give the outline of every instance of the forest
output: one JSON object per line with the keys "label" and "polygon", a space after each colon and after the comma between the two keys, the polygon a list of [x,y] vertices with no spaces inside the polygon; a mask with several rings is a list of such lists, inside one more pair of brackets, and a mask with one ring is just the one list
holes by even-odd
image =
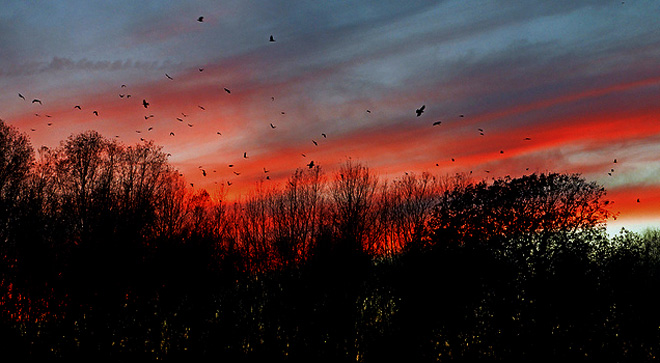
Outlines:
{"label": "forest", "polygon": [[337,171],[327,172],[319,166],[299,168],[282,185],[258,184],[250,194],[230,201],[224,188],[212,193],[200,188],[190,188],[183,175],[173,168],[161,147],[147,141],[128,146],[93,131],[72,135],[57,147],[34,150],[25,134],[0,121],[0,345],[5,355],[33,359],[223,359],[229,361],[330,362],[439,361],[653,361],[660,350],[660,231],[605,233],[605,222],[614,217],[604,187],[577,174],[545,173],[473,181],[469,173],[443,176],[411,173],[386,181],[360,162],[348,158]]}

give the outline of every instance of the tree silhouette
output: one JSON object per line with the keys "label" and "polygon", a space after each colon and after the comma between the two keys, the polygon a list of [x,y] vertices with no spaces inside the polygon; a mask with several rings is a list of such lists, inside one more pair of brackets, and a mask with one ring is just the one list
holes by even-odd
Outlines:
{"label": "tree silhouette", "polygon": [[588,182],[575,173],[571,175],[552,173],[548,174],[532,174],[513,179],[509,177],[496,179],[489,185],[484,181],[464,187],[451,189],[444,192],[433,214],[431,225],[434,230],[436,240],[446,239],[462,243],[473,241],[486,241],[496,236],[513,236],[525,233],[561,231],[574,231],[603,225],[605,221],[614,215],[606,208],[610,201],[603,200],[605,189],[594,182]]}

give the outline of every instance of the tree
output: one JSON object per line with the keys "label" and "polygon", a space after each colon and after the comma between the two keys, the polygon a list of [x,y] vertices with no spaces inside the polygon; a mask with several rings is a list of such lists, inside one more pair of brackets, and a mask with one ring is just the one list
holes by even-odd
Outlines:
{"label": "tree", "polygon": [[532,174],[512,179],[508,177],[495,180],[489,185],[484,181],[466,186],[445,191],[434,211],[430,224],[434,232],[436,241],[447,239],[461,244],[479,241],[484,242],[494,237],[503,237],[538,232],[566,231],[571,232],[594,227],[603,226],[607,219],[615,215],[607,209],[609,201],[603,199],[606,193],[603,187],[594,182],[587,182],[577,174],[567,174],[551,173],[549,174]]}
{"label": "tree", "polygon": [[336,236],[343,245],[339,247],[346,252],[360,254],[371,251],[373,241],[368,238],[371,231],[372,223],[375,218],[374,197],[378,184],[378,178],[365,166],[348,159],[340,168],[330,186],[331,204],[331,214]]}

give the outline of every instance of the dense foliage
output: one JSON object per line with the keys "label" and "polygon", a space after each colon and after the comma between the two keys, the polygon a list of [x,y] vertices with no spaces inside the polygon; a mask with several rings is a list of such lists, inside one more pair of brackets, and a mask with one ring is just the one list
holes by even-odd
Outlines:
{"label": "dense foliage", "polygon": [[610,216],[603,188],[576,175],[546,174],[473,182],[466,175],[438,178],[428,174],[408,174],[391,182],[379,180],[367,167],[350,159],[331,177],[318,167],[296,171],[283,186],[262,185],[238,202],[227,203],[222,192],[212,195],[204,190],[187,188],[181,175],[172,169],[160,147],[147,142],[127,147],[91,131],[69,137],[58,148],[33,151],[26,137],[0,121],[0,340],[4,353],[33,358],[216,358],[263,361],[428,361],[461,360],[532,361],[651,361],[660,347],[660,280],[660,233],[605,235],[604,224]]}

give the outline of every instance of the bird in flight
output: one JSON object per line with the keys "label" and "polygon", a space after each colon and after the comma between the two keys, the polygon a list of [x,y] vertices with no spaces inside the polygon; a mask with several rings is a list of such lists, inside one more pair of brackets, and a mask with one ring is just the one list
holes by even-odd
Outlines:
{"label": "bird in flight", "polygon": [[41,106],[42,104],[41,100],[37,99],[34,99],[33,98],[32,103],[39,103]]}
{"label": "bird in flight", "polygon": [[217,134],[218,135],[222,136],[221,132],[218,131]]}
{"label": "bird in flight", "polygon": [[436,126],[441,124],[441,121],[437,121],[433,123],[433,126]]}
{"label": "bird in flight", "polygon": [[224,88],[224,89],[229,95],[231,92],[228,88]]}
{"label": "bird in flight", "polygon": [[119,87],[121,88],[125,88],[126,86],[127,85],[123,84]]}
{"label": "bird in flight", "polygon": [[188,123],[187,125],[190,127],[193,127],[193,124]]}
{"label": "bird in flight", "polygon": [[420,115],[424,112],[425,106],[426,105],[423,105],[419,108],[415,110],[416,114],[417,117],[422,116]]}
{"label": "bird in flight", "polygon": [[149,127],[148,130],[149,131],[153,130],[153,127]]}
{"label": "bird in flight", "polygon": [[463,118],[464,116],[464,114],[460,114],[459,117]]}
{"label": "bird in flight", "polygon": [[231,186],[233,184],[229,181],[227,181],[228,186]]}
{"label": "bird in flight", "polygon": [[91,112],[97,116],[99,116],[98,111],[94,110],[96,111]]}
{"label": "bird in flight", "polygon": [[197,21],[199,22],[203,22],[204,20],[204,16],[199,16],[201,17],[198,17]]}
{"label": "bird in flight", "polygon": [[522,140],[527,141],[531,140],[531,138],[527,137]]}
{"label": "bird in flight", "polygon": [[371,113],[371,112],[368,108],[366,111],[367,113]]}
{"label": "bird in flight", "polygon": [[201,170],[204,177],[208,176],[207,175],[206,171],[203,169]]}
{"label": "bird in flight", "polygon": [[166,73],[165,74],[165,75],[168,79],[173,80],[173,78]]}
{"label": "bird in flight", "polygon": [[199,72],[202,72],[204,69],[205,68],[198,68]]}
{"label": "bird in flight", "polygon": [[273,130],[274,129],[277,127],[271,123],[270,122],[270,126]]}
{"label": "bird in flight", "polygon": [[275,40],[273,36],[274,35],[270,35],[270,37],[269,41],[271,42],[275,42]]}
{"label": "bird in flight", "polygon": [[230,167],[230,168],[234,166],[233,164],[229,164],[228,167]]}
{"label": "bird in flight", "polygon": [[617,159],[614,159],[613,163],[617,163]]}
{"label": "bird in flight", "polygon": [[638,197],[636,201],[638,203],[640,203],[640,199]]}
{"label": "bird in flight", "polygon": [[243,158],[247,158],[245,159],[249,158],[247,157],[247,153],[245,152],[244,152]]}
{"label": "bird in flight", "polygon": [[304,157],[305,157],[307,156],[303,153],[300,154]]}
{"label": "bird in flight", "polygon": [[308,166],[309,169],[313,168],[314,166],[315,165],[313,159],[309,164],[305,165]]}
{"label": "bird in flight", "polygon": [[174,132],[170,132],[170,136],[175,136]]}
{"label": "bird in flight", "polygon": [[73,107],[76,108],[80,110],[81,110],[81,106],[77,105]]}
{"label": "bird in flight", "polygon": [[150,118],[154,117],[154,116],[152,113],[151,115],[145,116],[144,115],[145,120],[149,119]]}
{"label": "bird in flight", "polygon": [[198,106],[201,110],[205,110],[205,108],[203,106],[199,105]]}
{"label": "bird in flight", "polygon": [[24,100],[26,100],[26,98],[20,93],[18,93],[18,97]]}
{"label": "bird in flight", "polygon": [[268,170],[264,167],[264,169],[263,167],[264,173],[268,173],[270,171]]}
{"label": "bird in flight", "polygon": [[318,143],[314,140],[312,140],[313,144],[316,146],[318,146]]}
{"label": "bird in flight", "polygon": [[327,138],[327,135],[324,133],[320,134],[325,138]]}
{"label": "bird in flight", "polygon": [[144,108],[148,108],[149,104],[146,100],[147,99],[143,99],[142,105],[143,103]]}
{"label": "bird in flight", "polygon": [[238,176],[240,175],[240,172],[238,172],[234,171],[233,173]]}
{"label": "bird in flight", "polygon": [[183,119],[177,117],[176,119],[180,122],[183,122]]}

